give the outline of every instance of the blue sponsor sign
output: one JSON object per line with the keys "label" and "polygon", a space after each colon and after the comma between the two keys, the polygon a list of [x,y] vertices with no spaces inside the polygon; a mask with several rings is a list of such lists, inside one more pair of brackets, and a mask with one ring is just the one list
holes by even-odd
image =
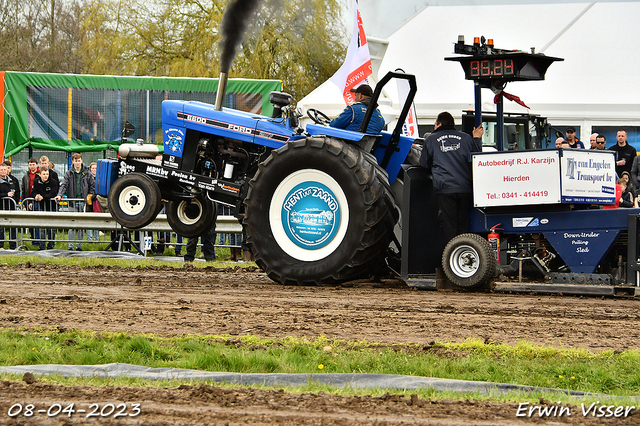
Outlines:
{"label": "blue sponsor sign", "polygon": [[175,128],[170,128],[165,130],[164,141],[164,153],[176,157],[182,157],[183,153],[184,145],[185,138],[183,130]]}
{"label": "blue sponsor sign", "polygon": [[292,188],[285,198],[281,211],[281,218],[283,227],[290,240],[300,247],[306,249],[320,249],[330,243],[338,231],[341,213],[339,204],[333,192],[326,186],[321,183],[313,181],[306,181]]}

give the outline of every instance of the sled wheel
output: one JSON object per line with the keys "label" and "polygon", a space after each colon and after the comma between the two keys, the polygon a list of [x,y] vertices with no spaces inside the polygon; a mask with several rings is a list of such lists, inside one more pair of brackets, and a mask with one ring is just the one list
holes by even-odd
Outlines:
{"label": "sled wheel", "polygon": [[495,276],[497,268],[497,264],[495,260],[495,255],[487,240],[476,234],[462,234],[453,238],[446,246],[443,253],[442,261],[444,272],[451,282],[457,286],[470,288],[484,283]]}
{"label": "sled wheel", "polygon": [[169,201],[167,205],[167,220],[172,229],[179,235],[188,238],[193,238],[201,235],[209,230],[214,226],[216,218],[216,205],[203,195],[198,195],[195,199],[187,200]]}
{"label": "sled wheel", "polygon": [[161,194],[158,186],[149,176],[139,173],[131,173],[116,179],[111,188],[108,198],[110,213],[118,223],[127,228],[134,229],[140,229],[150,224],[156,217],[161,205]]}
{"label": "sled wheel", "polygon": [[292,142],[272,152],[249,183],[248,195],[245,199],[245,215],[243,223],[247,236],[247,243],[255,257],[257,263],[273,280],[285,284],[314,285],[350,280],[372,272],[373,266],[381,263],[391,240],[395,214],[390,194],[383,185],[383,178],[359,148],[333,138],[315,137]]}

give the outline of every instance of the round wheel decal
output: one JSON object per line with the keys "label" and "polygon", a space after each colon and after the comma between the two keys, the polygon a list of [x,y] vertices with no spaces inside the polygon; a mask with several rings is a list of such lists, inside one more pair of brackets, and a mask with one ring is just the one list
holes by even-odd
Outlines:
{"label": "round wheel decal", "polygon": [[328,187],[319,182],[309,181],[296,185],[287,195],[284,200],[281,219],[285,232],[296,245],[305,249],[316,249],[326,246],[333,238],[337,232],[340,221],[340,208],[335,196]]}
{"label": "round wheel decal", "polygon": [[293,173],[283,180],[276,189],[273,195],[270,206],[269,219],[274,238],[280,247],[293,258],[304,261],[315,261],[325,258],[336,250],[344,238],[348,227],[349,217],[349,206],[344,192],[337,182],[329,175],[318,170],[310,169],[304,169]]}

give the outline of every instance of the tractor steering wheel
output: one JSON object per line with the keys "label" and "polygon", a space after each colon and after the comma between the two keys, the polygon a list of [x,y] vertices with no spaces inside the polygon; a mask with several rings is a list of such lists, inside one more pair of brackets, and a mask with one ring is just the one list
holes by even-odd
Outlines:
{"label": "tractor steering wheel", "polygon": [[313,108],[309,108],[307,111],[308,116],[314,121],[314,123],[321,125],[329,125],[331,120],[327,115],[322,112],[318,110]]}

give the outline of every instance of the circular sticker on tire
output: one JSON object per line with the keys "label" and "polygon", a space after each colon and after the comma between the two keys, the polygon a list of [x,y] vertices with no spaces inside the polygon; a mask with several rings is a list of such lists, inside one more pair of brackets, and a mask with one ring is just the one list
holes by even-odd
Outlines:
{"label": "circular sticker on tire", "polygon": [[273,193],[269,208],[269,223],[275,241],[284,252],[295,259],[303,261],[315,261],[323,259],[335,252],[344,239],[349,227],[349,204],[341,186],[327,173],[313,169],[302,169],[294,172],[282,180]]}
{"label": "circular sticker on tire", "polygon": [[281,216],[282,224],[285,232],[291,241],[299,247],[306,249],[319,249],[330,243],[337,233],[341,214],[338,201],[332,191],[324,184],[314,181],[305,181],[292,188],[285,197],[282,207]]}

